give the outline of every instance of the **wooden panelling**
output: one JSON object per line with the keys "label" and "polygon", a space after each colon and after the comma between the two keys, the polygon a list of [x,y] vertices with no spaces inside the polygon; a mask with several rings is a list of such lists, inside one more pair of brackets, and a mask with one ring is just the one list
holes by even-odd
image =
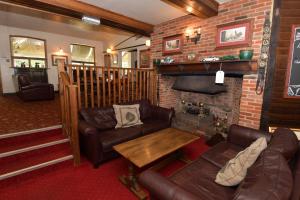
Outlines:
{"label": "wooden panelling", "polygon": [[270,103],[270,106],[268,114],[269,122],[269,126],[282,126],[296,128],[300,127],[300,99],[290,99],[284,98],[284,90],[288,63],[289,43],[290,45],[291,28],[292,24],[300,24],[300,1],[290,0],[281,0],[280,22],[279,33],[278,46],[276,50],[276,63],[275,72],[273,78],[274,78]]}

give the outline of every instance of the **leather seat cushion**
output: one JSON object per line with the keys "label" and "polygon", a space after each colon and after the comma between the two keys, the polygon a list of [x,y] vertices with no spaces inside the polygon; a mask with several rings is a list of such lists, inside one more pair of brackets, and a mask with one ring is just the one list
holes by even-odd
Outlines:
{"label": "leather seat cushion", "polygon": [[236,156],[239,152],[243,150],[242,148],[238,146],[231,143],[223,142],[221,142],[217,144],[212,148],[211,148],[203,154],[202,153],[202,158],[210,162],[220,168],[222,168],[228,161]]}
{"label": "leather seat cushion", "polygon": [[136,138],[142,135],[141,127],[139,126],[134,126],[132,127],[125,128],[113,129],[104,131],[99,134],[99,142],[101,143],[104,152],[108,152],[113,150],[113,146]]}
{"label": "leather seat cushion", "polygon": [[80,114],[84,119],[86,122],[100,130],[103,130],[114,129],[117,123],[115,117],[114,111],[112,107],[109,107],[105,108],[96,108],[98,109],[92,108],[82,109],[80,110]]}
{"label": "leather seat cushion", "polygon": [[142,126],[141,124],[142,132],[144,135],[152,133],[169,127],[169,126],[168,122],[166,122],[156,119],[146,119],[145,121],[144,119]]}
{"label": "leather seat cushion", "polygon": [[202,158],[197,159],[197,160],[180,170],[170,177],[171,180],[181,187],[197,196],[201,197],[201,199],[212,200],[222,200],[231,199],[236,187],[228,187],[222,186],[216,183],[215,184],[215,179],[218,172],[220,168],[209,162],[208,162]]}
{"label": "leather seat cushion", "polygon": [[289,167],[288,163],[280,152],[276,151],[269,150],[265,150],[260,156],[253,166],[248,169],[247,175],[244,180],[237,189],[233,199],[236,200],[262,199],[283,200],[289,200],[293,186],[293,182],[292,173]]}

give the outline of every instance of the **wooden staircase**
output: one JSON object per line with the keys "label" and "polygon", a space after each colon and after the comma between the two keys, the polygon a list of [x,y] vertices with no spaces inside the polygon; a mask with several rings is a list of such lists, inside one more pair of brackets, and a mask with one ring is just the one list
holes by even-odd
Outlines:
{"label": "wooden staircase", "polygon": [[0,181],[38,170],[42,168],[46,168],[73,159],[71,148],[69,143],[69,139],[62,135],[62,129],[55,129],[40,132],[39,131],[27,132],[23,132],[16,134],[12,134],[0,135]]}

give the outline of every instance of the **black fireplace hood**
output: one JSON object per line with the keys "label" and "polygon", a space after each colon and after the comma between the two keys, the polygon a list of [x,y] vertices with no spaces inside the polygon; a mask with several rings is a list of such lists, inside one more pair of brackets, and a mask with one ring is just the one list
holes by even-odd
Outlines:
{"label": "black fireplace hood", "polygon": [[226,86],[224,85],[215,84],[215,76],[178,76],[173,86],[172,85],[172,89],[182,91],[190,92],[207,94],[212,95],[219,94],[227,91]]}

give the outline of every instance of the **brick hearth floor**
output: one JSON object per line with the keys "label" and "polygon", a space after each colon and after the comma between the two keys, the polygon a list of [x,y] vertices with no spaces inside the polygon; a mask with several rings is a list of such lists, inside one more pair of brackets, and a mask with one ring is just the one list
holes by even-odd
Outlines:
{"label": "brick hearth floor", "polygon": [[49,101],[42,101],[24,102],[16,96],[12,95],[13,96],[4,96],[4,97],[0,95],[0,135],[10,133],[22,131],[42,128],[52,126],[59,125],[61,124],[60,117],[60,104],[58,95],[56,95],[55,100]]}

